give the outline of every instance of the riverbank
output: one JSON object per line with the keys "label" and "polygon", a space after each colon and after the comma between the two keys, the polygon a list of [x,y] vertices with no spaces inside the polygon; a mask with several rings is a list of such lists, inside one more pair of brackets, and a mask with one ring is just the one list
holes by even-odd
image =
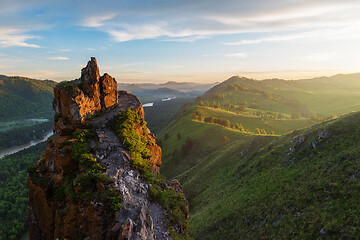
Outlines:
{"label": "riverbank", "polygon": [[24,149],[26,149],[39,143],[42,142],[46,141],[53,133],[52,129],[51,131],[47,132],[43,138],[36,140],[31,141],[28,143],[20,145],[5,149],[1,150],[0,151],[0,159],[7,155],[13,154],[20,151]]}

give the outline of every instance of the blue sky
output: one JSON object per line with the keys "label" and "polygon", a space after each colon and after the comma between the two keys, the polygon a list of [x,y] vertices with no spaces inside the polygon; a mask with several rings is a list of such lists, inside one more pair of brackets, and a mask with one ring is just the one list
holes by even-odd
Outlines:
{"label": "blue sky", "polygon": [[14,0],[10,1],[0,0],[0,74],[26,76],[40,79],[69,80],[79,77],[81,69],[92,55],[96,57],[102,73],[107,72],[121,82],[156,82],[179,81],[214,82],[224,80],[233,75],[239,75],[258,79],[275,78],[295,79],[342,73],[360,72],[360,48],[358,43],[360,39],[360,0],[354,0],[226,0],[127,0],[109,1],[89,0],[85,1],[49,0]]}

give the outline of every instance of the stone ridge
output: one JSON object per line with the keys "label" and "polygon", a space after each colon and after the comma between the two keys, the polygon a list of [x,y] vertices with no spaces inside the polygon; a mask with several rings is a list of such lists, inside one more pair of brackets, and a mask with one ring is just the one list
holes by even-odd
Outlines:
{"label": "stone ridge", "polygon": [[106,73],[101,77],[100,77],[96,59],[93,56],[85,68],[81,69],[81,78],[76,80],[59,83],[54,89],[54,95],[53,108],[57,117],[55,120],[55,132],[61,135],[65,135],[69,132],[74,131],[73,127],[78,127],[85,124],[85,119],[97,112],[103,111],[113,106],[118,103],[118,97],[117,84],[116,80]]}
{"label": "stone ridge", "polygon": [[[36,163],[28,178],[29,194],[29,238],[33,240],[62,239],[108,239],[112,240],[125,239],[172,239],[167,229],[166,213],[160,205],[149,201],[150,186],[141,176],[140,171],[132,168],[130,155],[114,132],[109,128],[112,118],[130,108],[144,120],[144,112],[141,102],[136,96],[125,91],[118,91],[116,80],[106,73],[100,77],[99,70],[95,58],[91,58],[86,67],[82,69],[80,78],[69,82],[64,82],[55,87],[53,106],[55,113],[54,135],[47,142],[45,152]],[[92,185],[87,187],[85,192],[81,181],[88,173],[84,162],[74,157],[76,153],[76,145],[85,146],[87,158],[105,167],[104,173],[105,181],[98,177],[94,180],[90,179]],[[161,163],[161,148],[155,143],[155,137],[147,127],[139,125],[135,126],[137,132],[147,138],[148,142],[147,147],[150,153],[149,163],[150,169],[153,173],[158,173]],[[109,190],[114,191],[122,198],[121,209],[109,215],[109,211],[106,207],[106,203],[101,200],[104,193],[109,193]],[[82,145],[72,134],[81,129],[90,129],[93,134],[89,137],[87,145]],[[180,184],[170,184],[163,187],[167,189],[171,188],[182,194],[185,203],[186,202]]]}

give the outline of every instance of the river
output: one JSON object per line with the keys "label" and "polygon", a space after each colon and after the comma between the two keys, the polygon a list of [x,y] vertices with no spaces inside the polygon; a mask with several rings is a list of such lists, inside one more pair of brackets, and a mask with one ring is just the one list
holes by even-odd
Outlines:
{"label": "river", "polygon": [[0,151],[0,159],[4,157],[6,155],[12,154],[20,151],[24,149],[26,149],[39,143],[42,142],[46,141],[52,134],[53,136],[53,131],[51,130],[41,139],[32,141],[26,144],[20,145],[5,149],[1,150]]}

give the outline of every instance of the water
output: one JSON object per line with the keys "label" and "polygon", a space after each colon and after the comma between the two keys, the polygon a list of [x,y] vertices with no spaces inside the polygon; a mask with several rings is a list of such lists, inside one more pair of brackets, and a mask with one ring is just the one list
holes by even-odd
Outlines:
{"label": "water", "polygon": [[165,98],[162,99],[163,103],[165,101],[169,101],[176,98],[174,95],[173,97]]}
{"label": "water", "polygon": [[26,149],[39,143],[42,142],[46,141],[53,133],[54,132],[50,131],[41,139],[32,141],[26,144],[15,146],[10,148],[4,149],[0,151],[0,159],[7,155],[15,153],[20,151],[24,149]]}
{"label": "water", "polygon": [[39,123],[48,122],[49,120],[50,119],[43,118],[39,118],[37,119],[24,119],[18,120],[4,121],[0,121],[0,132],[3,132],[8,131],[14,128],[24,127],[27,126],[31,126]]}
{"label": "water", "polygon": [[151,107],[155,104],[152,102],[151,103],[147,103],[143,104],[143,107]]}

